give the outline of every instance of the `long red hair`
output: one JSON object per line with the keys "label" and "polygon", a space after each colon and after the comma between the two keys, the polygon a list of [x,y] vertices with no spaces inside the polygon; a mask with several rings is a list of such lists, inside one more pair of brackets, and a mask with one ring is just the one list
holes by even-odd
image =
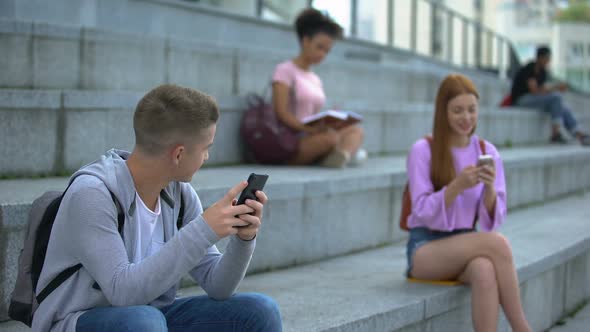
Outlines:
{"label": "long red hair", "polygon": [[[436,192],[452,181],[456,176],[454,167],[454,163],[451,151],[450,140],[452,130],[448,121],[448,105],[450,100],[462,94],[472,94],[479,100],[479,94],[473,82],[465,76],[458,74],[453,74],[446,77],[442,82],[439,88],[436,99],[433,129],[433,135],[431,165],[431,180],[434,186]],[[475,128],[474,128],[470,135],[474,134]]]}

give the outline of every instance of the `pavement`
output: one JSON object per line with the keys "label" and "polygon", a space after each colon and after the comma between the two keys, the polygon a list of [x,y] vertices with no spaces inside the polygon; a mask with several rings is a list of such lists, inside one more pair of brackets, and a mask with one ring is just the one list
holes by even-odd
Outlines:
{"label": "pavement", "polygon": [[548,331],[551,332],[581,332],[590,331],[590,303],[588,303],[572,317],[569,317],[563,320],[562,320],[560,324],[555,326]]}

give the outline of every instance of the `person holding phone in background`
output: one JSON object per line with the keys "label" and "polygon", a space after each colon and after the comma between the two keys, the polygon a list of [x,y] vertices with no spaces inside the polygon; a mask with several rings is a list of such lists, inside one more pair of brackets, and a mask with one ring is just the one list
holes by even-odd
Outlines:
{"label": "person holding phone in background", "polygon": [[[408,218],[409,236],[407,245],[408,277],[426,280],[458,280],[470,285],[472,292],[472,317],[475,331],[496,331],[501,305],[514,332],[531,331],[521,304],[518,280],[510,246],[507,239],[495,230],[503,223],[506,215],[506,191],[503,165],[498,151],[491,143],[484,141],[485,151],[491,156],[481,157],[480,140],[475,134],[478,116],[478,93],[473,83],[463,75],[449,75],[441,84],[436,98],[432,142],[423,138],[413,145],[407,159],[407,169],[412,210]],[[476,232],[475,221],[477,221],[482,232]]]}
{"label": "person holding phone in background", "polygon": [[[33,317],[33,331],[169,331],[192,331],[203,328],[218,331],[282,331],[282,324],[278,306],[270,297],[255,293],[234,294],[246,271],[252,257],[263,216],[263,208],[268,199],[262,191],[255,191],[255,199],[246,199],[243,205],[236,205],[236,196],[249,185],[245,180],[232,187],[223,198],[204,211],[199,198],[189,182],[208,158],[208,151],[214,140],[219,116],[218,106],[213,98],[196,90],[172,85],[162,85],[148,92],[138,103],[134,116],[135,146],[132,152],[110,150],[98,160],[78,170],[71,178],[53,225],[44,266],[38,284],[37,291],[44,289],[57,274],[74,265],[81,264],[82,268],[66,280],[42,302]],[[176,299],[180,281],[188,272],[208,295]],[[112,199],[118,202],[125,214],[124,228],[120,234],[117,228],[117,209]],[[223,255],[214,244],[226,236],[231,238]],[[184,213],[179,230],[176,222],[182,205]]]}
{"label": "person holding phone in background", "polygon": [[342,28],[328,16],[313,8],[309,8],[301,12],[295,21],[295,28],[299,40],[300,52],[296,58],[278,64],[272,77],[273,107],[279,120],[287,126],[296,131],[301,133],[296,152],[287,163],[294,165],[305,165],[319,162],[323,167],[340,168],[348,164],[357,165],[365,161],[367,157],[366,151],[359,148],[362,144],[364,134],[362,128],[356,125],[352,125],[335,128],[319,125],[312,126],[303,124],[302,120],[307,117],[319,112],[322,108],[326,99],[321,80],[311,69],[312,66],[320,64],[329,53],[333,45],[334,41],[342,37]]}
{"label": "person holding phone in background", "polygon": [[552,121],[552,134],[549,142],[561,144],[567,143],[567,141],[561,134],[561,123],[562,121],[567,131],[580,142],[583,146],[590,146],[590,134],[580,131],[577,121],[569,108],[563,100],[562,92],[567,91],[567,85],[562,83],[550,88],[546,83],[549,78],[549,72],[547,69],[551,59],[551,51],[547,46],[542,46],[537,49],[536,56],[536,60],[529,63],[521,68],[515,76],[511,91],[511,97],[514,104],[518,106],[541,108],[545,111],[550,113]]}

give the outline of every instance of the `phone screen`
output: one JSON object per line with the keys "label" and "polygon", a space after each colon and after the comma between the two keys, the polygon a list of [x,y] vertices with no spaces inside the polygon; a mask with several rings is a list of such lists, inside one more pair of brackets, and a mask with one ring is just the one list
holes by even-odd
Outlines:
{"label": "phone screen", "polygon": [[494,161],[492,156],[490,155],[481,155],[478,159],[477,166],[479,166],[488,165],[493,167],[494,165]]}
{"label": "phone screen", "polygon": [[248,186],[243,190],[238,199],[237,205],[244,204],[247,199],[257,200],[255,193],[258,191],[262,191],[265,185],[269,175],[251,173],[247,180]]}
{"label": "phone screen", "polygon": [[[265,175],[252,173],[248,178],[248,183],[247,187],[243,190],[238,199],[237,205],[244,204],[247,199],[258,200],[255,194],[258,191],[262,191],[268,178],[268,175]],[[247,226],[233,226],[236,228],[248,227]]]}

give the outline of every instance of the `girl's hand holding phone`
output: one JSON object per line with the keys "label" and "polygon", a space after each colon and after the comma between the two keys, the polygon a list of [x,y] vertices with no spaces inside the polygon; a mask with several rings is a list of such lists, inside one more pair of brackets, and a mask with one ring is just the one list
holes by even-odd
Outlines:
{"label": "girl's hand holding phone", "polygon": [[495,176],[496,176],[495,172],[494,161],[493,157],[489,155],[481,155],[478,160],[478,165],[477,163],[478,171],[478,180],[484,183],[485,187],[493,187],[495,180]]}

